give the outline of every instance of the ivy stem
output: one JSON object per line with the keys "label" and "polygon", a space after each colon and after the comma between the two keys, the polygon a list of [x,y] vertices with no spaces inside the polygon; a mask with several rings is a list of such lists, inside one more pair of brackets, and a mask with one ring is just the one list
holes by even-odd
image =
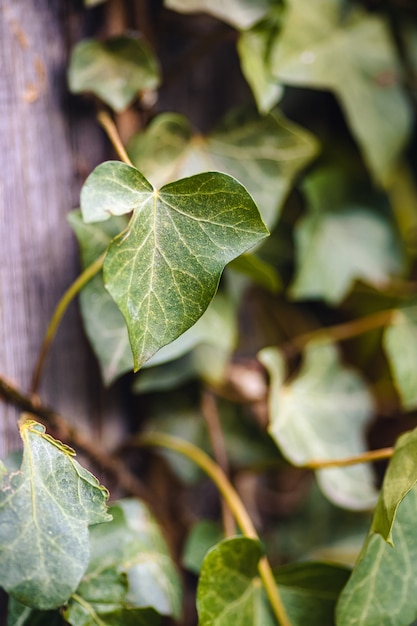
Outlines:
{"label": "ivy stem", "polygon": [[313,460],[301,467],[315,470],[320,469],[351,466],[352,465],[371,462],[381,460],[388,459],[392,457],[394,453],[394,447],[389,447],[365,452],[355,456],[332,460]]}
{"label": "ivy stem", "polygon": [[91,604],[85,601],[82,597],[75,593],[73,593],[71,597],[74,601],[81,605],[84,609],[91,617],[94,622],[99,626],[106,626],[106,623],[101,620],[97,614],[92,608]]}
{"label": "ivy stem", "polygon": [[[222,469],[203,451],[189,442],[161,433],[145,433],[135,438],[135,444],[140,446],[159,447],[167,448],[177,452],[188,458],[198,465],[214,482],[233,514],[244,535],[249,538],[260,540],[252,521],[239,496]],[[274,579],[272,569],[265,555],[258,564],[258,570],[274,613],[280,626],[292,626],[280,596]]]}
{"label": "ivy stem", "polygon": [[133,163],[130,159],[122,142],[116,126],[107,111],[101,110],[97,115],[97,119],[105,131],[107,135],[119,157],[123,162],[133,167]]}
{"label": "ivy stem", "polygon": [[61,298],[58,303],[53,314],[44,337],[36,364],[33,373],[31,385],[31,394],[37,393],[43,368],[47,354],[56,334],[60,323],[69,305],[75,297],[81,290],[102,268],[105,256],[104,252],[98,259],[86,268],[70,286]]}

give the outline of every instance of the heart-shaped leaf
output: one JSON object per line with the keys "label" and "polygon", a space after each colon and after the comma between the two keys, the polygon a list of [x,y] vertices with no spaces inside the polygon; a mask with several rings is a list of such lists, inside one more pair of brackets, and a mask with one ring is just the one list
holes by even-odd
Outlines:
{"label": "heart-shaped leaf", "polygon": [[354,134],[374,175],[383,182],[387,181],[408,137],[412,121],[410,104],[402,86],[398,60],[388,26],[382,17],[376,13],[368,14],[352,5],[345,10],[343,0],[319,0],[313,3],[309,0],[289,0],[285,23],[271,55],[272,72],[282,83],[301,86],[332,90],[340,100]]}
{"label": "heart-shaped leaf", "polygon": [[[359,374],[341,363],[336,347],[332,344],[312,343],[306,347],[303,365],[297,377],[290,382],[285,382],[285,360],[276,348],[267,348],[261,351],[259,357],[271,376],[271,382],[269,399],[270,413],[269,432],[288,459],[296,465],[303,465],[318,459],[326,460],[343,458],[361,453],[365,450],[364,430],[374,411],[372,398]],[[337,504],[355,509],[370,509],[376,504],[377,497],[371,470],[367,465],[357,465],[350,467],[318,470],[317,477],[319,484],[326,495]]]}
{"label": "heart-shaped leaf", "polygon": [[210,170],[217,170],[234,176],[245,186],[256,202],[263,218],[269,228],[276,223],[283,203],[296,176],[318,152],[318,145],[313,135],[301,127],[289,121],[277,111],[260,117],[254,106],[233,109],[215,130],[207,136],[195,135],[186,117],[176,114],[163,114],[156,117],[144,133],[137,134],[130,142],[128,148],[133,161],[140,171],[158,186],[177,179]]}
{"label": "heart-shaped leaf", "polygon": [[121,111],[131,104],[137,95],[146,91],[155,89],[159,86],[160,78],[158,64],[148,45],[141,39],[124,36],[118,36],[109,39],[103,43],[93,39],[82,41],[75,46],[71,56],[68,78],[70,90],[74,93],[92,92],[116,111]]}
{"label": "heart-shaped leaf", "polygon": [[90,553],[88,525],[111,520],[106,511],[107,490],[99,485],[97,479],[74,460],[74,451],[45,433],[45,427],[29,419],[20,426],[24,447],[23,459],[20,471],[7,476],[0,492],[0,585],[19,602],[33,608],[48,609],[61,606],[76,589],[88,565]]}
{"label": "heart-shaped leaf", "polygon": [[268,235],[255,204],[245,189],[232,177],[215,172],[202,174],[167,185],[157,192],[136,168],[118,162],[108,162],[97,167],[87,180],[81,193],[81,205],[84,219],[88,222],[106,220],[111,215],[120,215],[134,211],[126,230],[113,240],[108,249],[104,266],[105,285],[124,315],[128,328],[136,371],[163,346],[174,340],[194,324],[204,312],[216,292],[221,274],[226,264]]}
{"label": "heart-shaped leaf", "polygon": [[417,513],[417,491],[415,487],[404,499],[399,507],[393,531],[394,548],[390,545],[378,534],[371,532],[350,578],[339,599],[336,614],[336,626],[410,626],[417,617],[417,545],[415,527],[415,521]]}

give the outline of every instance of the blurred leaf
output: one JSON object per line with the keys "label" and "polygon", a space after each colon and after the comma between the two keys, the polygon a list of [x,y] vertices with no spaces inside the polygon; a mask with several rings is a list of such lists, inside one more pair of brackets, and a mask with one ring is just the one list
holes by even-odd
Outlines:
{"label": "blurred leaf", "polygon": [[393,531],[394,548],[379,535],[370,532],[362,553],[345,588],[339,598],[336,615],[337,626],[409,626],[417,616],[417,545],[415,529],[415,520],[417,513],[417,492],[415,487],[404,499],[399,507]]}
{"label": "blurred leaf", "polygon": [[194,525],[188,535],[185,546],[182,558],[182,562],[185,568],[194,573],[199,575],[203,561],[208,550],[224,539],[224,533],[219,523],[212,520],[205,519],[198,522]]}
{"label": "blurred leaf", "polygon": [[110,214],[119,215],[134,211],[127,229],[110,243],[104,265],[104,277],[106,286],[125,317],[134,359],[136,371],[161,348],[177,338],[195,323],[204,312],[215,294],[224,266],[266,236],[268,232],[260,217],[256,206],[246,190],[233,178],[220,173],[205,173],[167,185],[157,192],[136,168],[117,162],[109,162],[98,166],[88,178],[82,190],[81,202],[84,219],[88,222],[107,220]]}
{"label": "blurred leaf", "polygon": [[182,13],[197,13],[204,12],[228,23],[237,28],[247,28],[257,21],[262,18],[267,11],[271,0],[259,0],[255,3],[251,0],[164,0],[164,6],[169,9]]}
{"label": "blurred leaf", "polygon": [[58,610],[52,611],[43,611],[35,610],[18,602],[11,597],[8,598],[7,626],[64,626],[65,623]]}
{"label": "blurred leaf", "polygon": [[99,4],[101,4],[107,1],[108,0],[84,0],[84,4],[86,7],[90,7],[95,6]]}
{"label": "blurred leaf", "polygon": [[[342,0],[320,0],[314,4],[307,0],[289,0],[288,9],[283,28],[272,55],[271,63],[274,75],[285,84],[332,90],[340,100],[352,130],[375,177],[384,182],[388,180],[393,167],[405,145],[411,128],[411,108],[406,94],[401,85],[399,64],[388,27],[384,19],[375,13],[369,14],[355,7],[346,7]],[[347,17],[342,15],[342,9],[347,9]]]}
{"label": "blurred leaf", "polygon": [[145,91],[156,89],[160,82],[159,67],[156,59],[148,45],[141,39],[124,36],[116,36],[103,43],[93,39],[82,41],[76,45],[72,53],[68,73],[69,89],[74,93],[92,92],[116,111],[120,112],[127,108],[133,101],[137,95]]}
{"label": "blurred leaf", "polygon": [[254,283],[263,287],[273,293],[277,293],[282,287],[282,283],[279,275],[276,269],[270,264],[264,261],[254,254],[249,254],[245,253],[238,257],[229,264],[228,269],[231,269],[241,273],[251,278]]}
{"label": "blurred leaf", "polygon": [[290,619],[293,626],[334,626],[334,612],[336,603],[341,591],[349,578],[350,570],[342,566],[323,563],[308,562],[287,565],[274,571],[275,579],[279,587],[280,594]]}
{"label": "blurred leaf", "polygon": [[140,372],[135,376],[132,388],[133,393],[142,394],[167,391],[174,389],[197,377],[197,372],[193,357],[193,351],[182,356],[175,360],[152,367],[148,367],[144,366]]}
{"label": "blurred leaf", "polygon": [[20,471],[7,476],[0,494],[0,584],[13,598],[32,608],[49,609],[61,606],[76,588],[88,565],[90,554],[87,526],[111,519],[106,510],[107,490],[100,486],[96,478],[75,461],[73,450],[45,433],[45,427],[30,419],[20,425],[20,431],[24,446],[23,462]]}
{"label": "blurred leaf", "polygon": [[225,540],[210,550],[203,561],[197,591],[197,608],[200,626],[208,626],[214,624],[221,626],[228,626],[233,623],[237,626],[274,626],[275,622],[264,593],[258,574],[258,562],[262,555],[262,550],[259,543],[252,539],[242,537]]}
{"label": "blurred leaf", "polygon": [[270,56],[273,44],[280,32],[282,19],[282,5],[272,6],[266,18],[240,34],[237,45],[242,71],[252,90],[259,111],[264,114],[270,111],[280,100],[283,92],[283,88],[271,71]]}
{"label": "blurred leaf", "polygon": [[405,433],[399,437],[395,445],[394,454],[389,463],[384,479],[377,506],[374,515],[372,526],[372,531],[379,534],[389,543],[393,545],[392,533],[399,506],[404,498],[417,483],[417,430]]}
{"label": "blurred leaf", "polygon": [[157,615],[146,607],[151,607],[160,614],[178,617],[181,610],[181,584],[164,539],[156,522],[144,504],[135,499],[123,499],[110,508],[114,520],[107,525],[95,526],[91,533],[91,558],[89,567],[76,594],[70,601],[65,616],[68,621],[75,626],[88,626],[101,622],[93,620],[91,616],[97,615],[106,624],[123,626],[125,624],[158,624]]}
{"label": "blurred leaf", "polygon": [[219,170],[234,176],[246,187],[258,205],[265,223],[270,227],[277,221],[281,206],[291,187],[294,179],[302,168],[317,154],[318,146],[314,137],[304,129],[286,119],[277,112],[261,117],[252,106],[231,111],[215,131],[205,137],[194,135],[187,120],[183,116],[171,114],[158,115],[145,132],[135,136],[128,146],[131,157],[136,166],[157,185],[176,179],[208,170]]}
{"label": "blurred leaf", "polygon": [[417,408],[417,305],[411,305],[400,309],[396,311],[392,318],[390,326],[385,329],[383,339],[383,345],[387,355],[394,381],[399,393],[403,407],[407,410],[411,410]]}
{"label": "blurred leaf", "polygon": [[367,206],[365,198],[353,199],[349,187],[349,181],[339,169],[328,167],[317,171],[305,181],[304,187],[310,207],[309,213],[299,220],[295,228],[297,269],[295,278],[291,288],[291,295],[296,298],[322,298],[332,304],[337,304],[346,296],[356,279],[362,279],[378,288],[383,287],[389,280],[391,275],[400,273],[403,266],[403,255],[393,225],[379,212],[371,210],[377,198],[369,198]]}
{"label": "blurred leaf", "polygon": [[[373,400],[359,374],[341,364],[336,347],[330,344],[311,343],[306,347],[302,369],[293,381],[285,383],[285,360],[276,348],[266,348],[259,353],[260,360],[267,369],[271,378],[269,400],[270,423],[269,432],[285,455],[293,464],[302,466],[314,460],[338,459],[356,455],[365,450],[364,430],[373,413]],[[377,493],[373,485],[373,476],[370,468],[367,464],[342,468],[326,469],[317,471],[317,479],[324,493],[338,505],[354,509],[373,508],[377,499]]]}

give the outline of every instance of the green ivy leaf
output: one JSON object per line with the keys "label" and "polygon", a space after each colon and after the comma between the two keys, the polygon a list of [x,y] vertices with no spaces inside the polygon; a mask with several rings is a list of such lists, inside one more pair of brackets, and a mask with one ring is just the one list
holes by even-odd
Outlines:
{"label": "green ivy leaf", "polygon": [[113,518],[109,524],[95,526],[91,531],[91,560],[87,571],[76,593],[69,602],[65,617],[73,626],[93,626],[101,621],[107,625],[142,624],[152,626],[159,623],[157,613],[178,617],[181,610],[181,584],[159,527],[145,505],[138,500],[123,499],[110,508]]}
{"label": "green ivy leaf", "polygon": [[409,626],[417,617],[417,546],[415,528],[415,520],[417,513],[417,491],[415,487],[403,500],[398,510],[393,531],[394,548],[379,535],[370,531],[366,544],[349,580],[341,595],[337,605],[336,618],[336,626]]}
{"label": "green ivy leaf", "polygon": [[238,626],[250,625],[255,626],[274,626],[275,621],[265,597],[263,588],[258,575],[258,562],[262,555],[262,550],[258,541],[242,537],[225,540],[210,550],[203,561],[197,591],[197,608],[200,626],[228,626],[232,623]]}
{"label": "green ivy leaf", "polygon": [[182,560],[184,567],[197,575],[199,575],[203,561],[209,549],[213,547],[224,539],[224,532],[220,524],[212,520],[204,519],[194,524],[188,535],[184,549]]}
{"label": "green ivy leaf", "polygon": [[272,293],[276,293],[280,291],[282,287],[282,281],[275,267],[272,265],[266,262],[256,255],[246,253],[238,257],[229,264],[228,269],[236,271],[250,278],[256,284],[261,286]]}
{"label": "green ivy leaf", "polygon": [[402,501],[409,492],[417,484],[417,430],[405,433],[398,438],[394,450],[394,454],[389,463],[384,479],[380,495],[374,515],[372,526],[373,531],[380,534],[387,542],[393,545],[392,533],[395,519],[400,505]]}
{"label": "green ivy leaf", "polygon": [[196,13],[205,12],[238,28],[247,28],[257,21],[262,18],[267,11],[271,0],[259,0],[255,3],[251,0],[229,0],[225,2],[221,0],[164,0],[164,6],[169,9],[182,13]]}
{"label": "green ivy leaf", "polygon": [[384,19],[375,13],[371,15],[357,8],[348,8],[348,15],[342,18],[343,0],[320,0],[314,4],[307,0],[288,0],[288,10],[283,28],[271,57],[272,71],[279,80],[286,84],[333,90],[345,111],[352,130],[375,177],[386,182],[408,138],[412,120],[410,104],[402,87],[398,60],[388,27]]}
{"label": "green ivy leaf", "polygon": [[136,134],[127,148],[135,165],[158,186],[170,181],[209,170],[218,170],[232,175],[244,184],[258,205],[265,223],[270,227],[277,221],[281,207],[297,175],[317,153],[318,147],[316,140],[309,132],[288,120],[276,111],[261,118],[253,106],[232,110],[212,133],[206,136],[195,135],[185,117],[175,114],[163,114],[156,117],[144,133]]}
{"label": "green ivy leaf", "polygon": [[83,217],[88,222],[106,220],[111,214],[120,215],[134,210],[128,228],[109,245],[104,266],[105,285],[125,317],[134,359],[134,366],[136,371],[161,348],[175,339],[193,325],[204,312],[216,292],[221,273],[225,265],[268,234],[251,197],[235,179],[220,173],[205,173],[167,185],[157,192],[136,168],[118,162],[108,162],[97,167],[87,180],[81,194]]}
{"label": "green ivy leaf", "polygon": [[385,329],[383,339],[383,345],[388,358],[394,381],[399,393],[403,407],[407,410],[411,410],[417,408],[417,305],[412,305],[400,309],[393,315],[390,326]]}
{"label": "green ivy leaf", "polygon": [[[285,383],[285,360],[276,348],[266,348],[260,352],[259,358],[270,374],[271,380],[269,397],[270,419],[269,432],[287,458],[295,465],[303,465],[316,459],[327,460],[353,456],[365,451],[364,430],[373,413],[373,400],[359,374],[341,363],[336,346],[312,341],[306,348],[302,368],[294,380]],[[326,496],[339,505],[355,509],[373,508],[377,499],[371,470],[366,464],[343,468],[325,469],[317,471],[318,482]]]}
{"label": "green ivy leaf", "polygon": [[350,181],[338,168],[329,167],[318,170],[303,183],[309,204],[309,213],[298,221],[295,228],[297,272],[289,293],[295,298],[322,298],[331,304],[336,304],[342,301],[352,287],[356,279],[362,279],[378,288],[384,287],[392,275],[400,273],[403,267],[403,255],[393,226],[383,213],[384,206],[375,206],[378,211],[371,209],[380,201],[378,197],[360,197],[354,199],[351,188],[356,181]]}
{"label": "green ivy leaf", "polygon": [[45,433],[45,428],[32,420],[28,420],[19,427],[24,446],[23,462],[20,471],[9,475],[0,493],[0,585],[14,598],[29,607],[40,609],[49,609],[61,606],[76,588],[87,567],[90,554],[87,526],[111,520],[106,511],[107,490],[100,486],[96,478],[74,460],[74,451]]}
{"label": "green ivy leaf", "polygon": [[72,53],[69,66],[68,77],[70,90],[74,93],[92,92],[116,111],[122,111],[130,105],[138,94],[158,88],[160,81],[160,75],[157,60],[148,46],[142,39],[124,36],[116,36],[103,43],[93,39],[82,41],[76,45]]}
{"label": "green ivy leaf", "polygon": [[282,5],[272,6],[266,18],[240,34],[237,45],[242,71],[253,93],[259,111],[264,114],[270,111],[280,100],[283,93],[283,87],[272,73],[270,59],[271,52],[274,43],[280,32],[282,19]]}

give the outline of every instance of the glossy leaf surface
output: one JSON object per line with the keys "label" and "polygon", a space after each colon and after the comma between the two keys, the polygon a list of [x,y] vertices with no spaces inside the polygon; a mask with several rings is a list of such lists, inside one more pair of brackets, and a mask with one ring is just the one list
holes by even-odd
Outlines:
{"label": "glossy leaf surface", "polygon": [[383,343],[393,375],[394,381],[399,392],[403,407],[407,410],[411,410],[417,408],[417,306],[413,305],[399,309],[394,315],[389,326],[385,330],[383,339]]}
{"label": "glossy leaf surface", "polygon": [[402,87],[398,61],[387,23],[377,14],[368,14],[354,7],[350,7],[343,13],[343,0],[320,0],[314,4],[306,0],[290,0],[282,31],[276,43],[271,62],[274,75],[285,84],[304,86],[333,91],[340,101],[352,130],[374,175],[382,181],[387,181],[410,132],[411,112],[409,101]]}
{"label": "glossy leaf surface", "polygon": [[175,339],[193,325],[201,316],[214,296],[224,266],[267,235],[267,231],[249,194],[234,178],[218,173],[202,174],[167,185],[157,192],[136,168],[117,162],[108,162],[97,167],[84,184],[81,199],[83,217],[88,222],[106,220],[111,214],[120,215],[134,210],[128,228],[112,242],[108,250],[104,266],[104,275],[106,287],[118,305],[126,320],[136,371],[162,347]]}
{"label": "glossy leaf surface", "polygon": [[116,111],[122,111],[131,104],[137,95],[145,91],[154,89],[158,86],[160,81],[158,64],[149,47],[143,40],[131,37],[118,36],[103,42],[91,39],[82,41],[75,46],[71,57],[68,77],[70,90],[74,93],[92,92]]}
{"label": "glossy leaf surface", "polygon": [[0,585],[18,601],[32,608],[45,609],[60,607],[76,588],[88,565],[90,553],[88,526],[111,519],[106,510],[107,490],[100,486],[96,478],[74,460],[74,451],[45,433],[45,427],[31,420],[22,423],[20,430],[24,446],[23,462],[20,471],[6,477],[0,495]]}
{"label": "glossy leaf surface", "polygon": [[[336,347],[330,344],[312,343],[306,347],[302,368],[293,381],[286,382],[285,362],[279,351],[272,347],[261,351],[259,357],[270,374],[271,382],[269,399],[270,415],[269,432],[287,458],[296,465],[303,465],[318,459],[325,460],[338,459],[355,455],[366,450],[364,430],[373,413],[373,400],[359,374],[341,363]],[[373,508],[377,499],[371,470],[368,465],[356,465],[351,467],[318,470],[317,475],[318,481],[325,494],[339,505],[357,509]]]}
{"label": "glossy leaf surface", "polygon": [[336,622],[337,626],[410,626],[417,617],[417,545],[415,529],[415,519],[417,512],[417,493],[415,487],[404,499],[399,507],[393,531],[393,548],[379,535],[371,532],[360,557],[347,584],[342,593],[337,605]]}
{"label": "glossy leaf surface", "polygon": [[209,170],[218,170],[236,177],[248,190],[257,204],[266,224],[270,227],[277,221],[282,204],[296,176],[318,152],[318,145],[315,139],[308,131],[286,119],[277,112],[261,117],[252,106],[231,111],[214,131],[207,136],[195,135],[186,118],[176,114],[163,114],[155,118],[144,133],[135,136],[129,144],[129,153],[136,166],[156,185]]}

